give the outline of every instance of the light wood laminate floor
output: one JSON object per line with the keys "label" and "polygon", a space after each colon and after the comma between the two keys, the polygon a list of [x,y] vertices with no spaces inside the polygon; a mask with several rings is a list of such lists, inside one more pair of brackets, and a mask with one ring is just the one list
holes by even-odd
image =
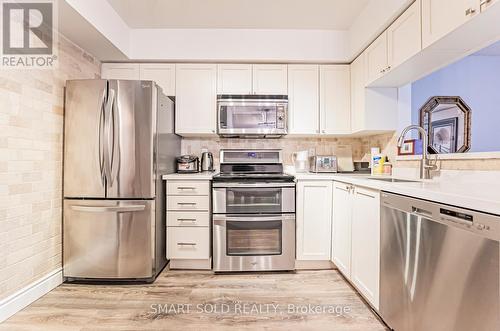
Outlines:
{"label": "light wood laminate floor", "polygon": [[[305,271],[289,273],[227,274],[222,275],[199,271],[180,271],[164,270],[155,283],[146,285],[87,285],[63,284],[0,325],[0,330],[195,330],[361,330],[387,330],[355,292],[335,270]],[[166,312],[159,312],[160,308],[170,310]]]}

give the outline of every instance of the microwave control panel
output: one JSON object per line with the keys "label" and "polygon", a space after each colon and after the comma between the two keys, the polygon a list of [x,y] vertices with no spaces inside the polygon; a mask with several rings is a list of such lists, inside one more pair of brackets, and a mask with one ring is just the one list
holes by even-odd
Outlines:
{"label": "microwave control panel", "polygon": [[278,104],[277,107],[276,118],[277,116],[276,123],[276,128],[279,129],[285,129],[286,117],[286,106],[283,104]]}

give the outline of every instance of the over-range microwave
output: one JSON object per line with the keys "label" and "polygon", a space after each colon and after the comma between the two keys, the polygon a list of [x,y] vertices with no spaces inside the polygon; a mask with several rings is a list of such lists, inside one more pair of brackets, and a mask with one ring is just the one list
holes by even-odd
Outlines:
{"label": "over-range microwave", "polygon": [[218,117],[218,135],[225,137],[264,138],[277,138],[287,134],[288,96],[282,95],[218,95],[217,101]]}

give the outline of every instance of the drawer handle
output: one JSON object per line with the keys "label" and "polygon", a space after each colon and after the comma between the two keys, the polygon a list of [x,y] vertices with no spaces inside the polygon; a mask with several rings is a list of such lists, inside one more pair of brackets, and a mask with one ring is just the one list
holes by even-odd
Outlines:
{"label": "drawer handle", "polygon": [[194,190],[197,188],[193,187],[179,187],[176,189],[181,190]]}
{"label": "drawer handle", "polygon": [[371,198],[375,198],[375,196],[368,194],[364,193],[357,191],[359,192],[355,192],[359,195],[360,195]]}
{"label": "drawer handle", "polygon": [[183,242],[179,242],[178,244],[177,242],[177,245],[182,246],[196,246],[196,243]]}
{"label": "drawer handle", "polygon": [[198,220],[194,219],[177,219],[177,221],[182,222],[195,222]]}
{"label": "drawer handle", "polygon": [[190,202],[179,202],[176,204],[181,205],[196,205],[196,203]]}

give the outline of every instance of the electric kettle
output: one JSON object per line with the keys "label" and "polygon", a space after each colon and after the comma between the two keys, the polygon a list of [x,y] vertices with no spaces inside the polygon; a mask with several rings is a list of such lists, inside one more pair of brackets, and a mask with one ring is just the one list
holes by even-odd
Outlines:
{"label": "electric kettle", "polygon": [[201,162],[201,171],[214,171],[213,162],[213,156],[211,152],[204,152],[202,153]]}

